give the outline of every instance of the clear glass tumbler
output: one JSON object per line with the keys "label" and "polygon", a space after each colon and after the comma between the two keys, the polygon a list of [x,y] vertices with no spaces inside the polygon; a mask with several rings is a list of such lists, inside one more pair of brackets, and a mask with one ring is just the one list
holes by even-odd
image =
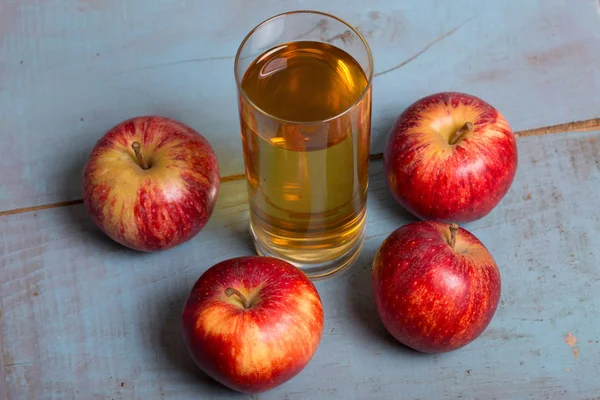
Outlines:
{"label": "clear glass tumbler", "polygon": [[249,196],[250,227],[258,254],[281,258],[299,267],[311,278],[327,276],[351,264],[362,247],[366,214],[371,115],[371,86],[373,75],[373,58],[367,42],[358,31],[337,17],[316,11],[294,11],[272,17],[253,29],[242,42],[235,59],[235,76],[238,88],[241,131]]}

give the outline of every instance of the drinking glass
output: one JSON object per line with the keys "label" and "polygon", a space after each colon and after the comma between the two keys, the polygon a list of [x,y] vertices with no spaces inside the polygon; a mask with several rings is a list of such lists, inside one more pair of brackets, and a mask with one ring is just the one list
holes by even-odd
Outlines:
{"label": "drinking glass", "polygon": [[255,27],[241,43],[235,59],[235,72],[250,214],[250,229],[258,254],[283,259],[299,267],[312,279],[328,276],[350,265],[357,257],[362,246],[365,226],[371,117],[371,92],[373,73],[373,61],[370,49],[364,37],[350,25],[337,17],[317,11],[293,11],[274,16]]}

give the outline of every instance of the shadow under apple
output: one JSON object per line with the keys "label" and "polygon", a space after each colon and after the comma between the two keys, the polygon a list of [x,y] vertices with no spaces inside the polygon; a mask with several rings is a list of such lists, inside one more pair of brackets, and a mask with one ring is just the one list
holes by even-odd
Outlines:
{"label": "shadow under apple", "polygon": [[400,343],[387,332],[379,317],[373,297],[371,286],[371,266],[376,250],[375,246],[365,246],[359,258],[351,268],[352,273],[348,276],[347,283],[347,292],[349,297],[351,317],[353,321],[357,321],[356,328],[361,330],[360,334],[366,340],[377,342],[381,347],[381,352],[394,352],[404,356],[417,357],[427,356],[422,353],[416,351]]}
{"label": "shadow under apple", "polygon": [[96,247],[103,252],[128,251],[132,251],[114,241],[101,231],[92,220],[89,216],[82,202],[82,173],[92,148],[80,152],[76,155],[69,159],[64,171],[62,181],[58,182],[61,188],[62,197],[73,203],[63,207],[61,209],[69,219],[69,224],[74,225],[79,232],[83,235],[83,239],[86,243]]}
{"label": "shadow under apple", "polygon": [[157,302],[155,315],[158,320],[148,325],[159,327],[152,341],[157,348],[158,359],[164,369],[175,369],[180,372],[179,377],[185,384],[197,389],[199,398],[217,396],[226,398],[239,397],[244,395],[222,385],[208,376],[197,367],[191,357],[183,341],[182,334],[181,315],[188,291],[180,291],[171,293]]}
{"label": "shadow under apple", "polygon": [[380,213],[381,211],[394,218],[398,227],[409,222],[413,222],[419,220],[395,200],[388,187],[384,171],[382,159],[372,160],[370,164],[368,204],[369,210]]}
{"label": "shadow under apple", "polygon": [[69,219],[69,223],[75,226],[77,231],[82,235],[82,239],[85,243],[85,246],[92,246],[101,253],[124,252],[131,252],[135,251],[123,246],[113,240],[98,228],[89,216],[83,204],[78,204],[65,207],[62,210]]}

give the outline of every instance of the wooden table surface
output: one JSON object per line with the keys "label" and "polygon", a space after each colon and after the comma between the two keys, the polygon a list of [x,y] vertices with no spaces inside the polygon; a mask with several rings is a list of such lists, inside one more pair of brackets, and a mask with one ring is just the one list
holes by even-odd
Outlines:
{"label": "wooden table surface", "polygon": [[[1,354],[0,399],[214,399],[237,398],[272,399],[600,399],[600,207],[600,0],[412,1],[227,0],[223,1],[147,0],[0,0],[0,328]],[[275,390],[253,397],[238,395],[208,379],[193,366],[180,340],[179,318],[184,298],[199,275],[221,259],[253,253],[248,227],[246,194],[233,73],[233,56],[242,38],[253,26],[269,16],[290,9],[318,9],[338,15],[359,28],[373,47],[377,75],[374,80],[372,154],[380,153],[392,122],[408,104],[429,93],[454,89],[479,95],[499,109],[518,133],[519,169],[511,190],[491,215],[465,226],[481,239],[498,261],[503,281],[502,301],[492,323],[479,339],[462,349],[442,355],[423,355],[405,349],[387,335],[376,315],[370,289],[370,265],[377,247],[390,232],[411,219],[390,198],[378,157],[371,162],[366,244],[357,263],[343,274],[315,284],[322,297],[326,319],[322,343],[310,364],[296,377]],[[92,225],[80,202],[82,165],[98,137],[121,120],[141,114],[159,114],[183,121],[203,133],[216,148],[224,181],[213,217],[199,236],[175,249],[155,254],[139,254],[111,242]]]}

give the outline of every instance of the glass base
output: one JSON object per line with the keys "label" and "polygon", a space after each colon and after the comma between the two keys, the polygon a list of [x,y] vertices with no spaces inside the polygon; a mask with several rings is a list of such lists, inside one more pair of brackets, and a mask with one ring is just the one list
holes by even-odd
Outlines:
{"label": "glass base", "polygon": [[318,280],[330,277],[348,268],[357,258],[362,248],[364,241],[364,231],[356,238],[353,246],[346,252],[342,255],[332,260],[320,263],[300,263],[288,259],[278,251],[259,241],[250,223],[250,229],[256,251],[261,256],[267,256],[282,259],[294,265],[300,269],[312,280]]}

